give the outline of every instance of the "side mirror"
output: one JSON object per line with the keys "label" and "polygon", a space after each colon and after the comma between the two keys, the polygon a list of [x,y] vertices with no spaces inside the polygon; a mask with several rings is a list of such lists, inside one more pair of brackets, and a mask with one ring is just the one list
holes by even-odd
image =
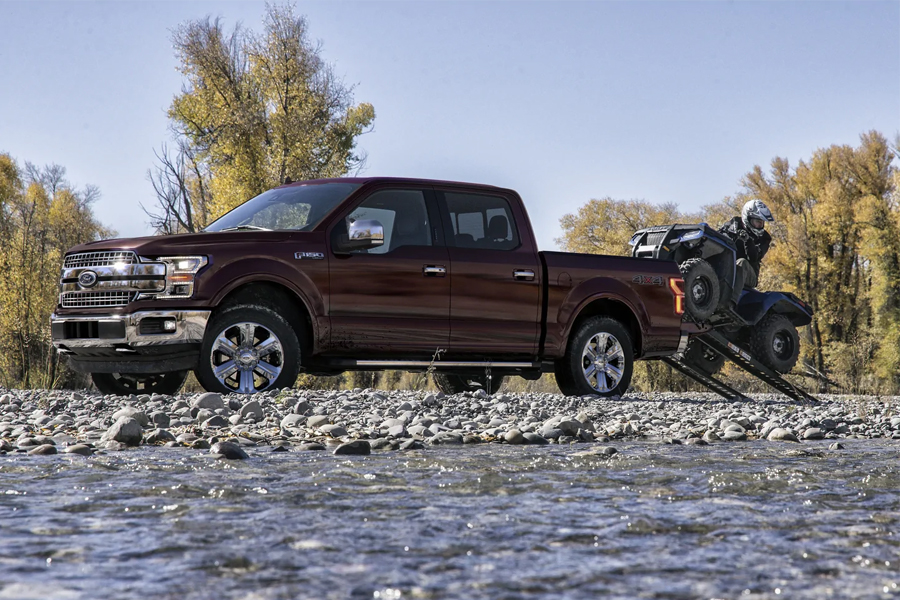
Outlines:
{"label": "side mirror", "polygon": [[384,241],[384,229],[382,224],[376,220],[358,220],[349,224],[347,238],[341,245],[343,250],[347,251],[362,250],[378,247],[383,245]]}

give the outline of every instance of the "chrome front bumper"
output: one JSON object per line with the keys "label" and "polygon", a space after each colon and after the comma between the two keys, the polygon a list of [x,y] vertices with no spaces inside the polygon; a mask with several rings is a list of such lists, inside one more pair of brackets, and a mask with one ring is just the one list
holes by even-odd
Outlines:
{"label": "chrome front bumper", "polygon": [[[53,314],[50,319],[53,345],[64,355],[71,348],[121,348],[127,352],[127,348],[173,345],[179,344],[202,343],[211,310],[157,310],[155,311],[140,311],[125,315],[85,315],[74,316]],[[175,320],[175,331],[170,331],[149,333],[141,331],[141,321],[148,318]]]}

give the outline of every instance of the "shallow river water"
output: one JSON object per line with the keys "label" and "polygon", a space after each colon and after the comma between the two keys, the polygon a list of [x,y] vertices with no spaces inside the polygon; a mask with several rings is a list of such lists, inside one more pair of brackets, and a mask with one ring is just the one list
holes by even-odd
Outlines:
{"label": "shallow river water", "polygon": [[846,440],[844,450],[829,450],[827,442],[798,444],[764,442],[720,443],[708,447],[668,446],[650,442],[617,443],[614,457],[581,455],[593,446],[472,446],[344,457],[322,452],[271,452],[269,448],[250,449],[251,460],[229,462],[189,449],[145,448],[93,457],[0,455],[0,598],[389,598],[855,598],[900,596],[900,444],[888,441]]}

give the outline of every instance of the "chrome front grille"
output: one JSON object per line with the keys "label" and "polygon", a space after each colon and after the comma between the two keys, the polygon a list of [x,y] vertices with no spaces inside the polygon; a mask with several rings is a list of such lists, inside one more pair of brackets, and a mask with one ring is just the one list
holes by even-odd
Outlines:
{"label": "chrome front grille", "polygon": [[65,257],[64,264],[65,269],[75,268],[104,267],[119,265],[124,265],[137,264],[138,260],[134,252],[130,251],[98,251],[73,254]]}
{"label": "chrome front grille", "polygon": [[124,306],[134,299],[136,294],[134,292],[120,291],[93,291],[91,292],[70,292],[61,294],[60,300],[62,308],[112,307]]}

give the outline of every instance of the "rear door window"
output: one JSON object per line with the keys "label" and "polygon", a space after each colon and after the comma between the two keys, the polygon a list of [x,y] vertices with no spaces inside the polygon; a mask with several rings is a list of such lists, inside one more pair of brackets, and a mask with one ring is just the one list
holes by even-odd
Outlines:
{"label": "rear door window", "polygon": [[443,196],[448,210],[452,227],[452,242],[456,247],[502,250],[513,250],[520,245],[515,221],[508,201],[504,197],[480,194],[451,192],[444,192]]}

